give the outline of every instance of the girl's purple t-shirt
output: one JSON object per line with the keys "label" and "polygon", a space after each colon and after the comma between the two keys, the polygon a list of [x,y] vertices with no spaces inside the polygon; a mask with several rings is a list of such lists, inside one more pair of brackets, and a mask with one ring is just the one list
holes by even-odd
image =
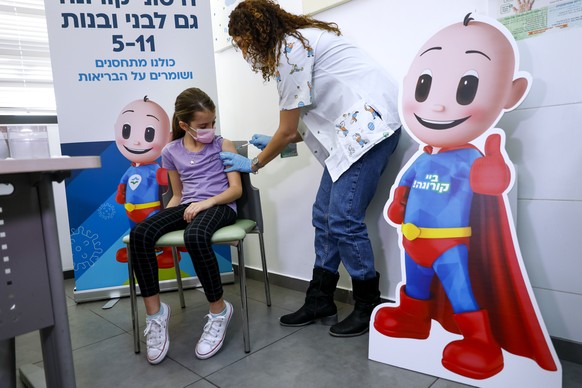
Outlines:
{"label": "girl's purple t-shirt", "polygon": [[[181,204],[187,204],[193,202],[198,202],[209,198],[224,192],[229,186],[227,176],[224,170],[224,165],[218,154],[222,151],[222,144],[224,139],[220,136],[215,136],[214,140],[208,144],[199,152],[190,152],[184,147],[183,138],[175,140],[166,145],[162,151],[162,166],[169,170],[174,170],[178,172],[183,186]],[[227,205],[236,211],[236,203],[232,202]]]}

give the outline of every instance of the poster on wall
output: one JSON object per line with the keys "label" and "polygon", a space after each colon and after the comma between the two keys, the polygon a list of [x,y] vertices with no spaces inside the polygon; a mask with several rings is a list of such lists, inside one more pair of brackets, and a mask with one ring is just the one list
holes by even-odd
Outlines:
{"label": "poster on wall", "polygon": [[214,47],[215,51],[218,52],[225,50],[232,47],[232,40],[228,33],[228,29],[229,15],[242,0],[211,0],[212,20],[213,29]]}
{"label": "poster on wall", "polygon": [[[63,155],[99,155],[102,163],[102,169],[75,172],[66,183],[66,190],[75,280],[75,299],[79,301],[118,296],[128,290],[127,255],[122,239],[134,225],[160,209],[164,182],[156,177],[162,148],[170,139],[170,121],[176,96],[189,87],[199,87],[216,101],[217,95],[210,7],[208,2],[192,0],[74,0],[50,1],[45,4],[61,145]],[[171,283],[175,275],[168,252],[158,252],[161,280]],[[230,249],[217,248],[221,271],[231,273]],[[182,253],[181,268],[186,279],[196,274],[187,253]],[[123,132],[132,127],[130,138]]]}
{"label": "poster on wall", "polygon": [[399,100],[400,115],[406,131],[419,144],[419,148],[398,174],[383,212],[385,220],[398,231],[401,256],[402,279],[397,288],[397,302],[381,304],[375,308],[370,322],[369,359],[474,386],[487,387],[525,386],[530,387],[562,387],[561,366],[544,323],[525,269],[507,196],[515,181],[515,169],[505,150],[505,132],[494,127],[505,112],[513,110],[526,98],[531,86],[532,76],[519,68],[519,54],[516,43],[507,29],[494,19],[470,13],[438,31],[418,50],[403,80]]}
{"label": "poster on wall", "polygon": [[557,31],[568,28],[582,26],[582,0],[490,0],[489,5],[490,15],[500,21],[512,34],[517,40],[538,36],[540,34],[550,31]]}
{"label": "poster on wall", "polygon": [[303,13],[307,15],[312,15],[326,10],[347,2],[351,0],[302,0]]}

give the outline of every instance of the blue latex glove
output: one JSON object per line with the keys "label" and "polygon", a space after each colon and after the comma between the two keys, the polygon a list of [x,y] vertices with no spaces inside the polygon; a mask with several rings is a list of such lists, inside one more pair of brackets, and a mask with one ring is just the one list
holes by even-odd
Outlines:
{"label": "blue latex glove", "polygon": [[246,173],[252,173],[251,164],[251,160],[239,154],[230,152],[222,152],[219,154],[222,161],[225,166],[230,166],[223,171],[227,172],[238,171]]}
{"label": "blue latex glove", "polygon": [[253,145],[262,151],[267,145],[271,139],[272,137],[267,135],[255,134],[254,134],[249,142],[249,143]]}

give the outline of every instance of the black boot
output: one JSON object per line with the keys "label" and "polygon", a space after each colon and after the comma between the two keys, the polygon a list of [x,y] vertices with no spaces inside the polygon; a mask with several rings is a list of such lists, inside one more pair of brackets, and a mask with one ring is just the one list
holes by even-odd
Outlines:
{"label": "black boot", "polygon": [[339,278],[339,274],[335,274],[324,269],[320,268],[314,268],[312,279],[306,293],[305,303],[298,311],[280,317],[280,324],[284,326],[302,326],[313,323],[318,319],[321,319],[323,324],[330,325],[337,323],[337,308],[334,302],[334,292]]}
{"label": "black boot", "polygon": [[374,308],[381,303],[379,287],[379,273],[376,273],[376,277],[368,280],[358,280],[352,279],[353,289],[353,295],[355,302],[354,311],[340,322],[330,328],[329,332],[331,336],[342,337],[349,337],[358,336],[366,333],[369,329],[370,318]]}

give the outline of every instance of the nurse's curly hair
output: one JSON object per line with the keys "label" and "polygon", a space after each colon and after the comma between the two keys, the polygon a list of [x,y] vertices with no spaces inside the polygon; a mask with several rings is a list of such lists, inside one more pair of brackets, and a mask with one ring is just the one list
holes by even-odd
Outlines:
{"label": "nurse's curly hair", "polygon": [[267,81],[274,76],[278,65],[285,36],[290,35],[299,39],[305,48],[311,48],[306,40],[298,30],[304,28],[317,28],[342,35],[336,23],[329,23],[317,20],[309,16],[292,14],[283,10],[274,0],[246,0],[237,5],[229,16],[228,33],[232,38],[237,37],[241,38],[246,49],[246,58],[251,64],[254,72],[261,72],[263,79]]}

